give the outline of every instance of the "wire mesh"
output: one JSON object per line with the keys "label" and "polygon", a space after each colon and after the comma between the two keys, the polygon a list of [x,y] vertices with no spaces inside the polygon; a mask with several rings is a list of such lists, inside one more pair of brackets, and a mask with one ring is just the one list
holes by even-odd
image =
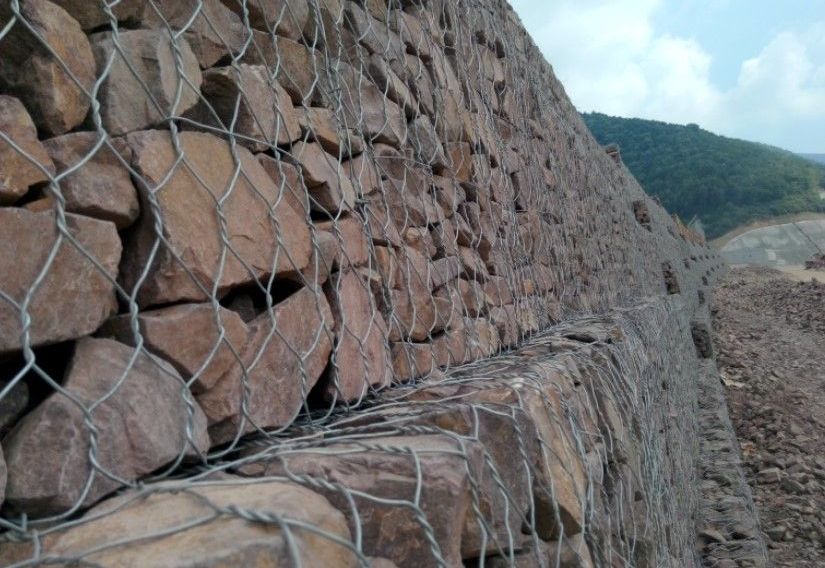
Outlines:
{"label": "wire mesh", "polygon": [[[378,565],[386,559],[404,565],[649,565],[692,560],[693,529],[683,515],[696,507],[693,487],[692,421],[669,433],[663,399],[676,411],[695,407],[695,394],[677,380],[664,396],[659,386],[663,373],[688,374],[683,315],[698,307],[699,270],[716,262],[698,238],[650,201],[646,227],[633,212],[646,197],[632,178],[596,145],[506,1],[172,0],[8,0],[0,10],[0,247],[0,431],[8,476],[0,522],[6,562],[175,563],[175,553],[218,565],[226,549],[235,550],[228,563],[244,564],[266,549],[289,565]],[[652,303],[646,320],[629,313],[598,321],[585,316],[667,293],[664,279],[681,280],[684,306]],[[653,344],[669,347],[667,355],[651,353]]]}

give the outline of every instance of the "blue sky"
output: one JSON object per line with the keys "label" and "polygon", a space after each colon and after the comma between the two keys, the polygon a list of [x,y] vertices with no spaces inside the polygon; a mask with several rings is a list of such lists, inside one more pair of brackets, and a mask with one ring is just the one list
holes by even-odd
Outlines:
{"label": "blue sky", "polygon": [[825,153],[825,0],[509,0],[566,87],[568,94],[580,110],[685,123],[693,122],[720,134],[768,143],[799,152]]}

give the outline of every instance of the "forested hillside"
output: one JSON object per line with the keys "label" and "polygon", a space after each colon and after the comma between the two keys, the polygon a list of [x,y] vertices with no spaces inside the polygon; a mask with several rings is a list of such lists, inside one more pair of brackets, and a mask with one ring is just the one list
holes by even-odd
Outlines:
{"label": "forested hillside", "polygon": [[809,160],[811,160],[825,165],[825,154],[800,154],[800,155]]}
{"label": "forested hillside", "polygon": [[708,238],[715,238],[740,225],[759,219],[782,214],[823,210],[825,203],[819,197],[820,188],[825,186],[825,168],[795,154],[770,146],[716,135],[693,124],[683,126],[648,120],[619,118],[597,113],[583,114],[585,121],[600,144],[618,143],[623,161],[649,193],[658,197],[667,209],[688,221],[697,216],[703,221]]}

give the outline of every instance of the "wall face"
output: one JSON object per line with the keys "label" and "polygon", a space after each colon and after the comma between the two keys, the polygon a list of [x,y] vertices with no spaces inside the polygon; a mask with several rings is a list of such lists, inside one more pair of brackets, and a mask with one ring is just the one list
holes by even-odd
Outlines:
{"label": "wall face", "polygon": [[[256,556],[367,564],[366,556],[446,566],[481,558],[507,564],[562,557],[602,565],[630,558],[638,566],[694,561],[696,360],[689,322],[705,308],[720,259],[645,194],[628,172],[594,142],[547,64],[506,2],[279,0],[187,2],[124,0],[110,14],[85,1],[29,0],[0,8],[0,29],[17,19],[0,41],[0,411],[4,524],[25,541],[37,527],[50,527],[44,549],[5,546],[7,558],[84,556],[114,566],[151,552],[138,543],[95,552],[104,523],[129,540],[147,520],[170,535],[203,513],[222,511],[228,518],[154,546],[178,558],[208,557],[213,565],[238,565]],[[189,481],[128,490],[123,497],[107,497],[116,490],[175,474]],[[63,523],[88,510],[80,527],[68,530]]]}

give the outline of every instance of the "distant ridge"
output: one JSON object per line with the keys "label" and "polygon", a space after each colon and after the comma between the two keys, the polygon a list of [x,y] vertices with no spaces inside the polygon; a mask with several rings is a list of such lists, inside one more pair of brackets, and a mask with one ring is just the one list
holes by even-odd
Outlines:
{"label": "distant ridge", "polygon": [[825,153],[821,154],[798,154],[807,159],[818,163],[825,164]]}
{"label": "distant ridge", "polygon": [[623,161],[648,192],[658,197],[669,211],[676,213],[686,221],[698,216],[704,224],[708,238],[713,239],[743,224],[780,215],[825,209],[820,193],[825,186],[825,164],[816,164],[810,155],[805,157],[768,145],[719,136],[703,129],[695,124],[679,125],[649,120],[612,117],[601,113],[585,113],[582,117],[600,144],[618,143]]}

